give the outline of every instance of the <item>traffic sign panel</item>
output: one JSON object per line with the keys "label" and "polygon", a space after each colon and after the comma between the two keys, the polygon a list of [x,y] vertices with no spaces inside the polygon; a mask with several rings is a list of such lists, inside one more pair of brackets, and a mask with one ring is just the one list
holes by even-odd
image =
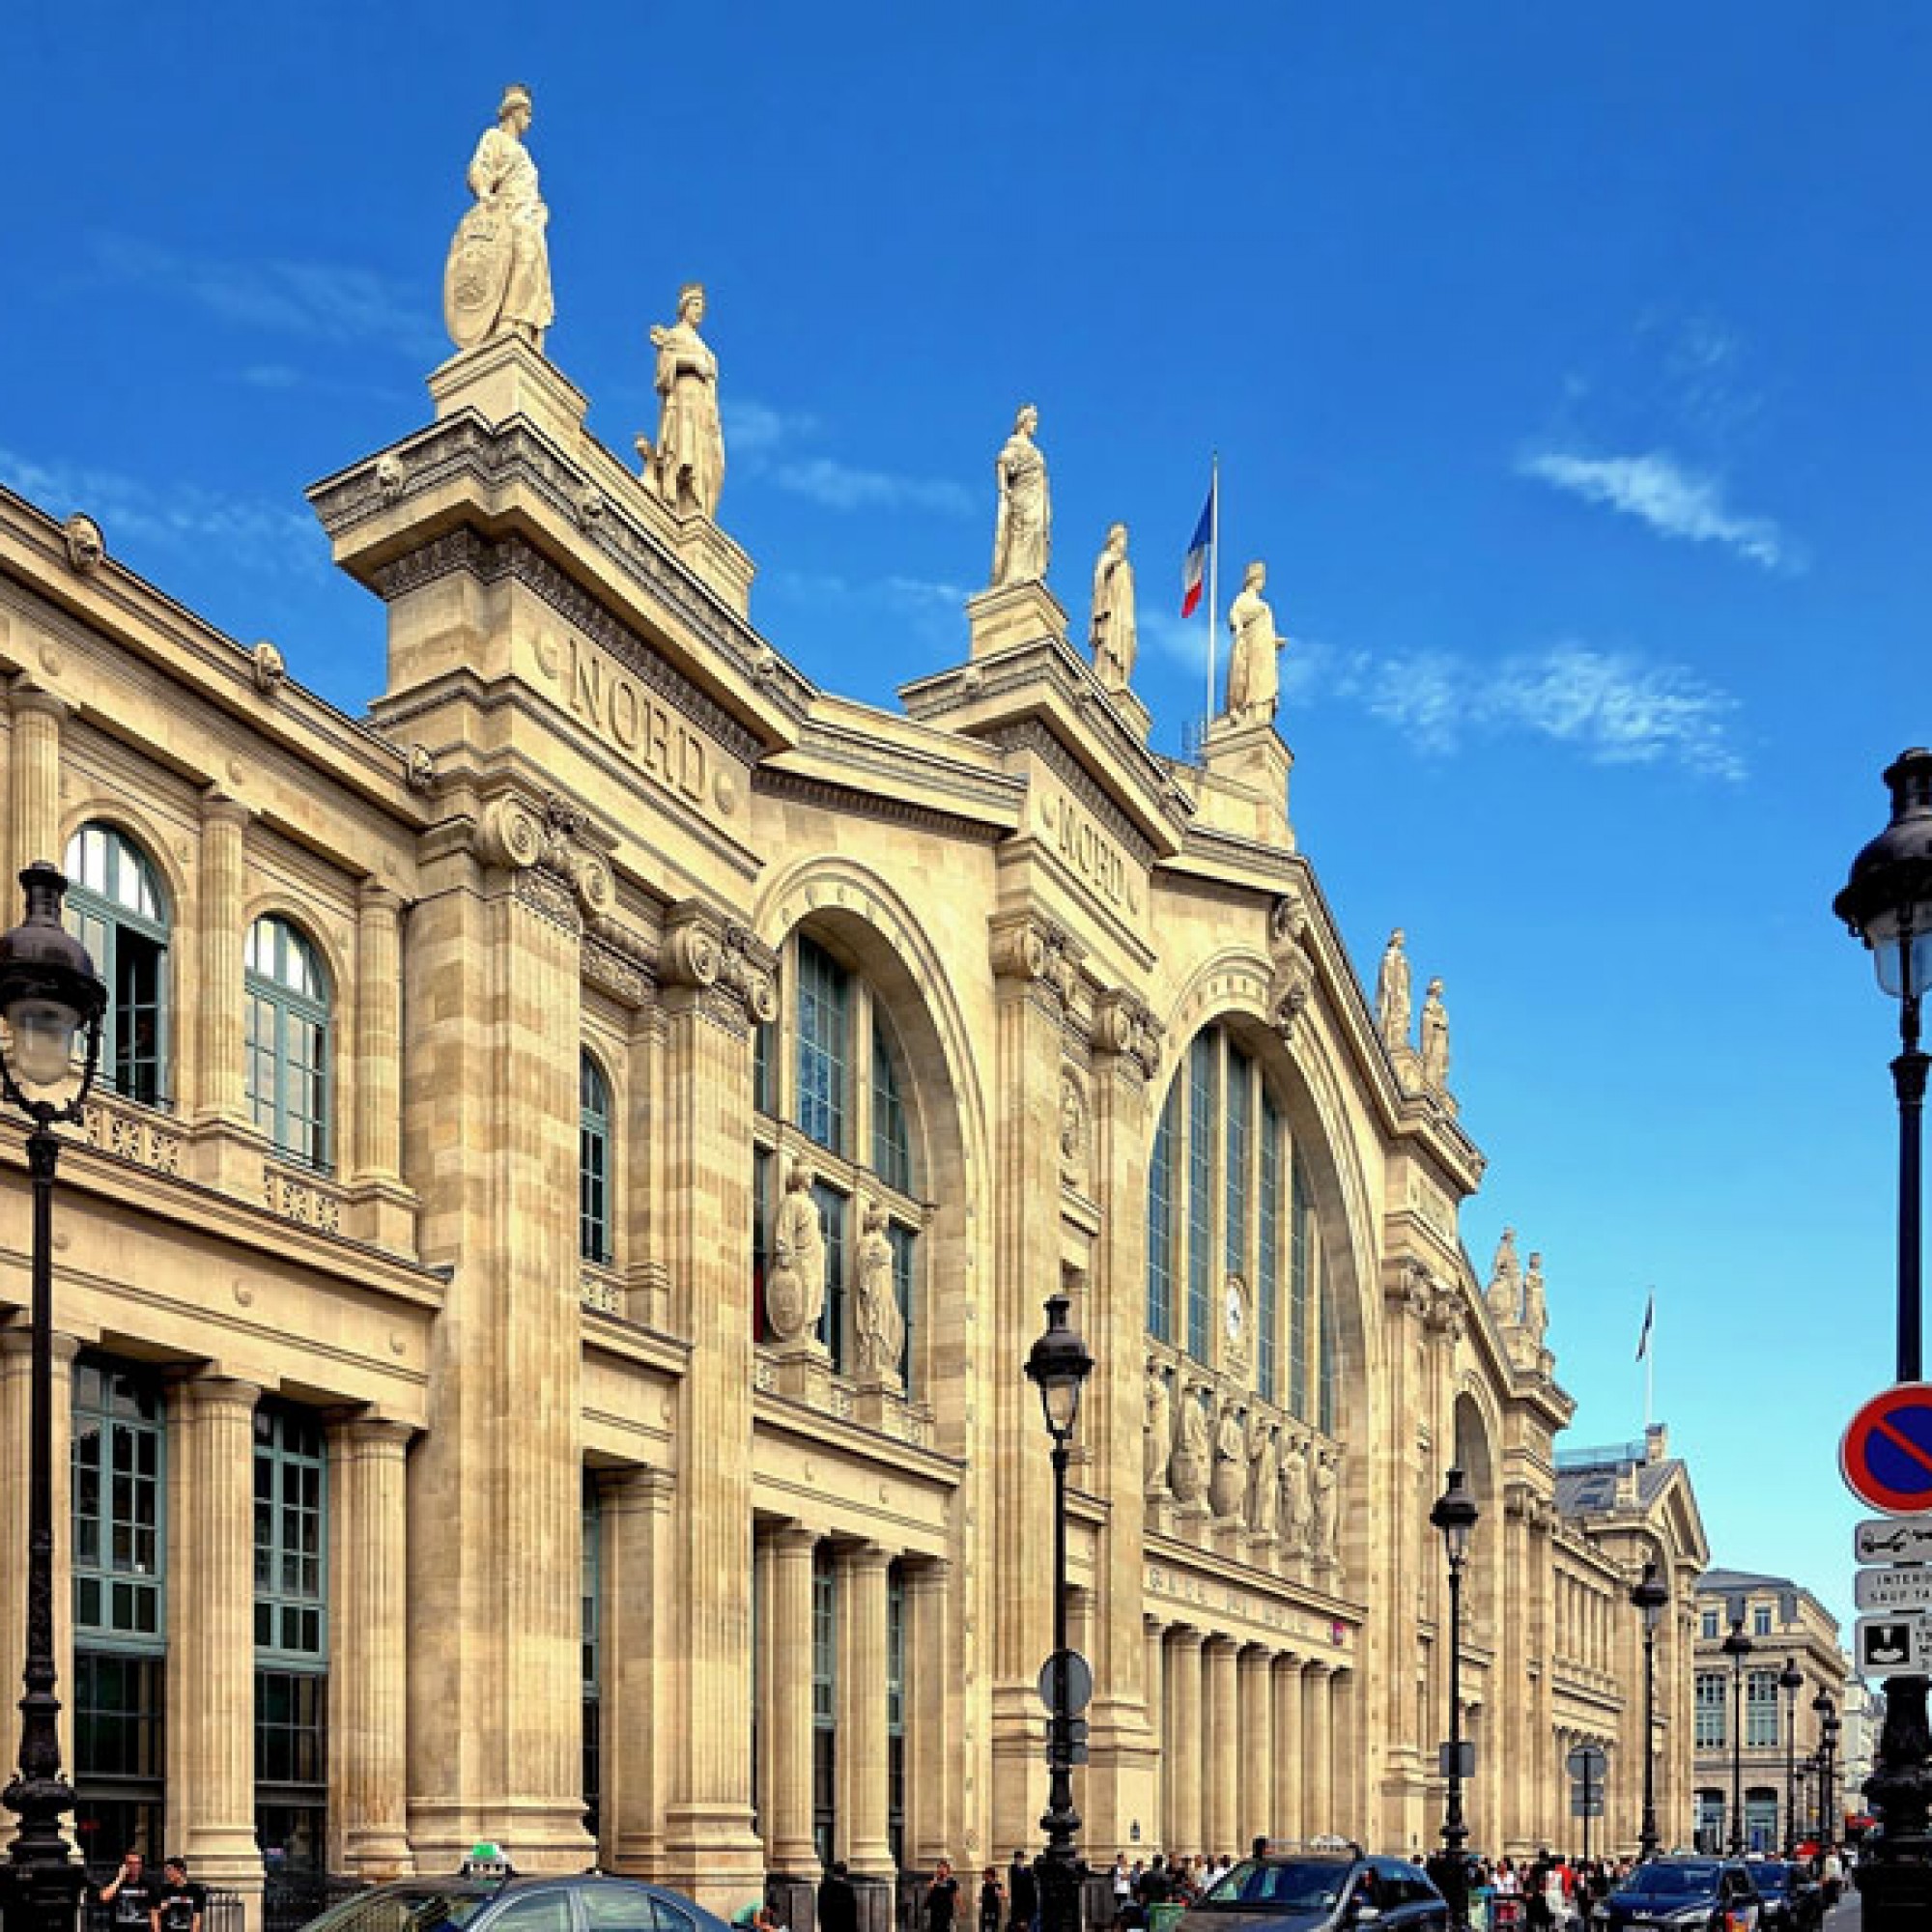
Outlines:
{"label": "traffic sign panel", "polygon": [[1587,1784],[1601,1785],[1606,1767],[1606,1755],[1602,1747],[1592,1744],[1584,1744],[1574,1747],[1567,1756],[1566,1766],[1572,1777]]}
{"label": "traffic sign panel", "polygon": [[1861,1617],[1855,1624],[1855,1655],[1857,1670],[1861,1673],[1923,1674],[1932,1662],[1932,1631],[1922,1617],[1904,1615],[1893,1617]]}
{"label": "traffic sign panel", "polygon": [[1882,1564],[1932,1561],[1932,1520],[1923,1520],[1896,1518],[1885,1518],[1859,1522],[1855,1529],[1855,1558],[1860,1563]]}
{"label": "traffic sign panel", "polygon": [[1913,1382],[1896,1384],[1865,1403],[1852,1419],[1841,1443],[1841,1470],[1852,1492],[1873,1508],[1899,1516],[1932,1513],[1932,1383]]}
{"label": "traffic sign panel", "polygon": [[1861,1569],[1854,1574],[1854,1600],[1860,1610],[1902,1610],[1932,1606],[1932,1568],[1911,1567],[1891,1569]]}

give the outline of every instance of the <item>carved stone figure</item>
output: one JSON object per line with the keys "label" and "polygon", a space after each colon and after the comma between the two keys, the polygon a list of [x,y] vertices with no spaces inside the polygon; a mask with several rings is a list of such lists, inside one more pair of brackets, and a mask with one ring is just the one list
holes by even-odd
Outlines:
{"label": "carved stone figure", "polygon": [[533,116],[528,89],[514,84],[506,90],[497,112],[497,125],[483,133],[469,168],[468,183],[476,200],[461,220],[451,245],[445,271],[444,303],[447,331],[459,349],[467,349],[502,333],[516,334],[541,351],[544,333],[554,314],[547,248],[548,213],[540,194],[537,168],[523,141]]}
{"label": "carved stone figure", "polygon": [[1173,1448],[1173,1425],[1169,1383],[1157,1358],[1149,1357],[1147,1367],[1146,1399],[1146,1429],[1144,1472],[1146,1486],[1151,1490],[1165,1483]]}
{"label": "carved stone figure", "polygon": [[1405,932],[1400,926],[1393,930],[1381,959],[1377,987],[1377,1019],[1382,1038],[1391,1049],[1406,1049],[1410,1044],[1411,1006],[1410,966],[1405,952]]}
{"label": "carved stone figure", "polygon": [[77,574],[85,575],[99,568],[106,554],[104,537],[98,523],[84,512],[73,512],[63,525],[63,537],[71,568]]}
{"label": "carved stone figure", "polygon": [[1276,632],[1272,611],[1261,594],[1265,584],[1265,564],[1256,560],[1247,566],[1241,589],[1229,610],[1229,624],[1234,636],[1228,671],[1226,716],[1235,724],[1268,722],[1275,716],[1279,694],[1278,654],[1286,644]]}
{"label": "carved stone figure", "polygon": [[1122,522],[1112,525],[1095,565],[1090,636],[1096,674],[1106,690],[1120,693],[1128,687],[1137,655],[1137,630],[1133,570],[1127,554],[1127,527]]}
{"label": "carved stone figure", "polygon": [[1044,580],[1050,555],[1051,510],[1045,458],[1033,440],[1039,419],[1037,407],[1029,403],[1018,410],[1012,433],[995,460],[998,499],[991,580],[994,588]]}
{"label": "carved stone figure", "polygon": [[1485,1291],[1486,1301],[1498,1321],[1505,1325],[1516,1325],[1520,1320],[1523,1292],[1521,1265],[1518,1256],[1516,1231],[1505,1226],[1495,1251],[1491,1277]]}
{"label": "carved stone figure", "polygon": [[864,1215],[864,1231],[856,1250],[855,1350],[861,1376],[899,1383],[906,1330],[894,1279],[894,1251],[886,1233],[887,1217],[880,1204],[868,1203]]}
{"label": "carved stone figure", "polygon": [[719,364],[697,328],[707,311],[704,286],[692,282],[680,290],[676,322],[651,327],[650,339],[657,352],[654,384],[661,400],[656,449],[644,438],[637,439],[646,483],[673,514],[715,517],[725,467],[718,393]]}
{"label": "carved stone figure", "polygon": [[1548,1310],[1545,1279],[1540,1252],[1532,1252],[1529,1257],[1523,1286],[1522,1324],[1540,1345],[1548,1327]]}
{"label": "carved stone figure", "polygon": [[821,1211],[810,1191],[814,1176],[810,1164],[794,1160],[789,1170],[785,1190],[774,1223],[774,1262],[766,1281],[766,1316],[772,1331],[780,1342],[792,1342],[815,1329],[824,1309],[826,1256]]}
{"label": "carved stone figure", "polygon": [[1442,997],[1442,980],[1434,977],[1427,987],[1420,1021],[1420,1048],[1424,1079],[1429,1086],[1439,1092],[1446,1091],[1449,1061],[1449,1024]]}
{"label": "carved stone figure", "polygon": [[1279,1521],[1281,1463],[1279,1431],[1258,1417],[1250,1438],[1250,1524],[1256,1534],[1265,1536],[1275,1535]]}
{"label": "carved stone figure", "polygon": [[286,663],[277,646],[265,639],[254,645],[251,654],[252,672],[257,689],[266,696],[273,696],[287,680]]}
{"label": "carved stone figure", "polygon": [[1170,1467],[1170,1487],[1177,1500],[1184,1504],[1200,1503],[1208,1491],[1211,1454],[1206,1410],[1198,1391],[1183,1388],[1179,1393],[1179,1432]]}
{"label": "carved stone figure", "polygon": [[1233,1401],[1222,1406],[1215,1435],[1209,1502],[1217,1518],[1243,1518],[1248,1471],[1246,1436],[1242,1419]]}
{"label": "carved stone figure", "polygon": [[1291,1554],[1306,1553],[1312,1520],[1312,1503],[1310,1488],[1308,1456],[1311,1445],[1304,1440],[1291,1440],[1283,1451],[1280,1474],[1280,1520],[1284,1546]]}
{"label": "carved stone figure", "polygon": [[1331,1566],[1337,1561],[1336,1545],[1339,1504],[1339,1476],[1332,1454],[1324,1450],[1315,1454],[1310,1473],[1312,1498],[1309,1541],[1312,1559],[1320,1567]]}

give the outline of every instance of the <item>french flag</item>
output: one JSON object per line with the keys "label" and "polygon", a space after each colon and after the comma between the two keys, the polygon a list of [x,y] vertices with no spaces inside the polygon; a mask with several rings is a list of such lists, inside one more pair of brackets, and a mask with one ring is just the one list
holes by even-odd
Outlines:
{"label": "french flag", "polygon": [[1183,596],[1180,614],[1184,618],[1191,616],[1198,608],[1202,597],[1208,558],[1215,534],[1217,477],[1210,484],[1210,488],[1183,564]]}

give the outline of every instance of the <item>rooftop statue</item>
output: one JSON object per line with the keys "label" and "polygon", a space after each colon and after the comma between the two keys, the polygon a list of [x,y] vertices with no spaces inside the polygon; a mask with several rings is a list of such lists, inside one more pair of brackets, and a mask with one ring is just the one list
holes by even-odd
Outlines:
{"label": "rooftop statue", "polygon": [[468,183],[477,200],[463,216],[451,244],[445,271],[444,305],[447,330],[460,351],[499,335],[514,334],[542,351],[544,333],[554,314],[547,246],[548,213],[540,195],[538,170],[523,141],[533,117],[528,89],[514,84],[505,91],[497,112],[497,125],[483,133],[469,168]]}
{"label": "rooftop statue", "polygon": [[1033,440],[1039,419],[1037,407],[1028,403],[1017,411],[1013,430],[995,461],[998,501],[991,579],[992,588],[1044,581],[1050,554],[1051,514],[1046,461]]}
{"label": "rooftop statue", "polygon": [[1522,1283],[1521,1264],[1518,1255],[1516,1231],[1505,1226],[1493,1258],[1492,1275],[1485,1291],[1486,1298],[1497,1321],[1506,1325],[1516,1325],[1520,1321],[1522,1303]]}
{"label": "rooftop statue", "polygon": [[1256,560],[1247,566],[1241,590],[1230,608],[1229,622],[1234,638],[1228,671],[1226,716],[1235,724],[1270,722],[1276,714],[1279,692],[1278,654],[1286,645],[1276,631],[1272,611],[1261,593],[1265,584],[1265,564]]}
{"label": "rooftop statue", "polygon": [[1434,977],[1427,987],[1420,1021],[1420,1050],[1425,1083],[1438,1092],[1446,1092],[1449,1061],[1449,1024],[1442,995],[1442,980]]}
{"label": "rooftop statue", "polygon": [[1399,926],[1393,930],[1382,956],[1378,974],[1376,1003],[1378,1029],[1384,1041],[1392,1049],[1408,1048],[1411,1017],[1411,987],[1409,963],[1404,950],[1406,932]]}
{"label": "rooftop statue", "polygon": [[1137,652],[1137,632],[1133,569],[1127,554],[1127,527],[1122,522],[1112,525],[1094,569],[1091,637],[1094,668],[1102,685],[1111,692],[1124,691],[1129,685]]}
{"label": "rooftop statue", "polygon": [[1529,1257],[1525,1275],[1522,1324],[1540,1344],[1547,1330],[1548,1318],[1546,1286],[1540,1252],[1532,1252]]}
{"label": "rooftop statue", "polygon": [[650,339],[657,352],[655,384],[661,404],[656,450],[642,436],[637,439],[646,480],[665,505],[676,515],[699,514],[715,520],[725,466],[718,395],[719,363],[697,330],[707,309],[704,286],[692,282],[680,290],[676,323],[650,328]]}

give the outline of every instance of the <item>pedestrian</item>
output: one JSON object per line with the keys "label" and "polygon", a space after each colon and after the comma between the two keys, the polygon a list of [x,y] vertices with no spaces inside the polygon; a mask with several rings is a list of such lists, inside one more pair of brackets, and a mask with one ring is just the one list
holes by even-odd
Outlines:
{"label": "pedestrian", "polygon": [[1124,1923],[1132,1905],[1132,1879],[1124,1851],[1118,1854],[1111,1875],[1111,1885],[1115,1924],[1118,1928]]}
{"label": "pedestrian", "polygon": [[952,1932],[957,1918],[959,1886],[949,1861],[943,1858],[936,1862],[933,1878],[927,1888],[924,1903],[924,1911],[927,1932]]}
{"label": "pedestrian", "polygon": [[206,1905],[206,1889],[189,1881],[186,1860],[182,1855],[173,1855],[164,1860],[162,1888],[152,1903],[150,1918],[150,1932],[203,1932],[203,1921]]}
{"label": "pedestrian", "polygon": [[983,1868],[979,1897],[979,1932],[1001,1932],[1005,1922],[1006,1893],[996,1867],[989,1864]]}
{"label": "pedestrian", "polygon": [[1821,1866],[1821,1877],[1826,1910],[1833,1908],[1842,1894],[1844,1882],[1844,1866],[1835,1843],[1827,1843]]}
{"label": "pedestrian", "polygon": [[817,1932],[858,1932],[857,1893],[850,1881],[846,1861],[834,1861],[818,1887],[816,1893],[816,1917]]}
{"label": "pedestrian", "polygon": [[1036,1871],[1020,1848],[1016,1848],[1008,1874],[1009,1924],[1013,1932],[1032,1932],[1037,1925],[1038,1913],[1038,1890]]}
{"label": "pedestrian", "polygon": [[147,1932],[150,1922],[155,1888],[146,1875],[143,1855],[131,1848],[125,1853],[114,1879],[99,1890],[99,1902],[111,1908],[111,1922],[116,1932]]}

